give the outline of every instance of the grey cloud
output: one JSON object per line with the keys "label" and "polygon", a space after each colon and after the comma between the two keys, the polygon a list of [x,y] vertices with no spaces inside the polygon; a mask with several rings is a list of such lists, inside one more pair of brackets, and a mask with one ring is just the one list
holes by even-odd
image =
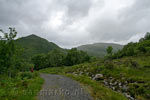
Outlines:
{"label": "grey cloud", "polygon": [[[122,8],[118,11],[108,11],[109,7],[107,9],[107,2],[104,1],[110,1],[108,0],[53,0],[0,0],[0,28],[7,29],[9,26],[16,27],[19,37],[31,34],[36,34],[58,44],[59,45],[65,47],[70,47],[91,42],[112,41],[118,41],[116,42],[124,41],[128,41],[129,38],[135,36],[140,33],[144,33],[150,30],[150,4],[149,0],[135,0],[133,5]],[[54,25],[50,25],[53,20],[53,24],[56,24],[56,27],[53,28]],[[56,15],[60,12],[63,15],[58,16]],[[57,23],[61,24],[57,26]],[[114,1],[119,2],[119,0]],[[58,19],[54,18],[58,17]]]}
{"label": "grey cloud", "polygon": [[100,19],[95,19],[95,21],[91,23],[93,24],[87,27],[87,29],[91,34],[91,36],[97,40],[101,41],[102,40],[107,41],[105,40],[123,41],[128,40],[129,38],[134,36],[140,33],[147,33],[145,32],[150,31],[150,11],[150,1],[148,0],[136,0],[133,5],[129,6],[131,7],[126,7],[120,10],[119,13],[120,14],[115,15],[115,16],[108,13],[104,15],[102,15],[103,17],[98,18]]}
{"label": "grey cloud", "polygon": [[83,0],[79,1],[75,0],[69,0],[68,3],[68,15],[71,17],[75,17],[80,16],[78,17],[83,16],[87,16],[88,14],[88,12],[91,6],[91,0]]}

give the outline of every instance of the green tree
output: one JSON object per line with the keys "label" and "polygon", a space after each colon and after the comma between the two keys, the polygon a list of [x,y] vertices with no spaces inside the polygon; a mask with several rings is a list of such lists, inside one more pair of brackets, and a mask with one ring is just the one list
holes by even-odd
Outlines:
{"label": "green tree", "polygon": [[133,47],[129,47],[126,52],[126,55],[128,56],[132,56],[136,53],[134,53],[134,48]]}
{"label": "green tree", "polygon": [[112,46],[108,46],[107,50],[107,54],[110,55],[112,55],[112,50],[113,50]]}
{"label": "green tree", "polygon": [[144,38],[146,40],[150,40],[150,32],[147,32]]}
{"label": "green tree", "polygon": [[16,69],[15,68],[15,58],[14,60],[16,53],[16,48],[14,42],[15,36],[16,38],[17,33],[15,29],[16,28],[11,28],[11,27],[9,28],[10,32],[9,33],[5,33],[1,28],[0,31],[3,35],[4,36],[0,36],[0,68],[1,72],[0,73],[6,73],[6,71],[9,75],[10,77],[12,74],[12,70]]}
{"label": "green tree", "polygon": [[149,40],[145,40],[143,41],[138,43],[137,48],[140,52],[145,53],[149,51],[148,49],[150,46],[150,41]]}
{"label": "green tree", "polygon": [[65,59],[65,65],[70,66],[74,65],[79,63],[79,58],[80,60],[79,53],[76,48],[72,48],[74,49],[69,50]]}
{"label": "green tree", "polygon": [[64,65],[63,60],[64,62],[64,56],[65,56],[63,52],[60,50],[58,50],[56,49],[51,51],[47,54],[40,54],[36,55],[33,57],[32,58],[32,63],[34,64],[34,68],[35,70],[39,70],[44,68],[53,67],[58,67]]}
{"label": "green tree", "polygon": [[60,50],[56,49],[51,51],[46,55],[46,66],[49,67],[55,67],[62,66],[63,65],[63,61],[65,56],[63,52]]}
{"label": "green tree", "polygon": [[39,55],[35,55],[33,58],[32,56],[32,60],[31,58],[33,65],[34,63],[34,68],[35,70],[39,70],[46,67],[46,58],[45,54],[37,54]]}
{"label": "green tree", "polygon": [[90,58],[88,54],[86,53],[88,52],[80,51],[79,50],[80,54],[80,63],[87,62],[91,61],[90,60]]}
{"label": "green tree", "polygon": [[73,49],[69,50],[65,59],[65,65],[70,66],[77,64],[84,63],[85,62],[89,62],[90,58],[87,53],[83,51],[79,51],[75,48],[71,48]]}

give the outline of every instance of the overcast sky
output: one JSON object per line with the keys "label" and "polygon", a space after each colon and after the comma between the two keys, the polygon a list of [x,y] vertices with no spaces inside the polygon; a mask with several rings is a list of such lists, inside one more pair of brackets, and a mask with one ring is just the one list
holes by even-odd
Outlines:
{"label": "overcast sky", "polygon": [[59,45],[60,47],[69,48],[77,46],[83,44],[99,42],[111,42],[123,44],[127,43],[131,41],[137,41],[144,36],[146,32],[150,31],[150,0],[0,0],[0,27],[6,31],[8,27],[15,27],[18,32],[18,37],[25,36],[31,34],[35,34],[44,38]]}

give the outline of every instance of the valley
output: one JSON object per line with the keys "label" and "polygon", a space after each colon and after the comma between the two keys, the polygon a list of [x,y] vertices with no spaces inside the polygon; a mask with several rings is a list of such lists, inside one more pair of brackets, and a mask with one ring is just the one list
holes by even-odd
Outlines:
{"label": "valley", "polygon": [[[7,100],[44,100],[49,99],[55,100],[56,98],[60,99],[69,100],[74,100],[78,99],[83,98],[83,100],[148,100],[150,97],[150,51],[150,33],[146,33],[145,37],[140,39],[139,42],[134,43],[132,42],[124,46],[116,44],[101,43],[97,43],[89,46],[90,45],[81,46],[77,48],[68,49],[64,49],[60,47],[55,44],[35,35],[24,37],[18,39],[14,39],[16,34],[14,29],[9,29],[14,31],[13,36],[9,35],[5,40],[1,39],[0,52],[0,65],[1,70],[0,79],[3,81],[0,81],[0,100]],[[47,94],[45,95],[40,95],[40,91],[50,89],[58,89],[62,88],[65,90],[69,90],[71,94],[75,89],[79,88],[83,88],[84,94],[76,96],[69,96],[65,94],[51,96]],[[94,52],[96,56],[88,54],[91,53],[90,51]],[[101,58],[98,54],[102,53]]]}

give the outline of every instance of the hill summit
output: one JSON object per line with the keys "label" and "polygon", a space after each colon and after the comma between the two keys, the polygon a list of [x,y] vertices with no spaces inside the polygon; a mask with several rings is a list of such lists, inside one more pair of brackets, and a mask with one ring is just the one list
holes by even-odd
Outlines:
{"label": "hill summit", "polygon": [[18,45],[23,48],[24,48],[24,55],[25,53],[24,57],[27,58],[37,54],[43,53],[47,53],[52,50],[57,49],[61,49],[59,46],[52,42],[50,42],[47,40],[36,35],[33,34],[25,37],[22,37],[16,40],[17,45]]}

